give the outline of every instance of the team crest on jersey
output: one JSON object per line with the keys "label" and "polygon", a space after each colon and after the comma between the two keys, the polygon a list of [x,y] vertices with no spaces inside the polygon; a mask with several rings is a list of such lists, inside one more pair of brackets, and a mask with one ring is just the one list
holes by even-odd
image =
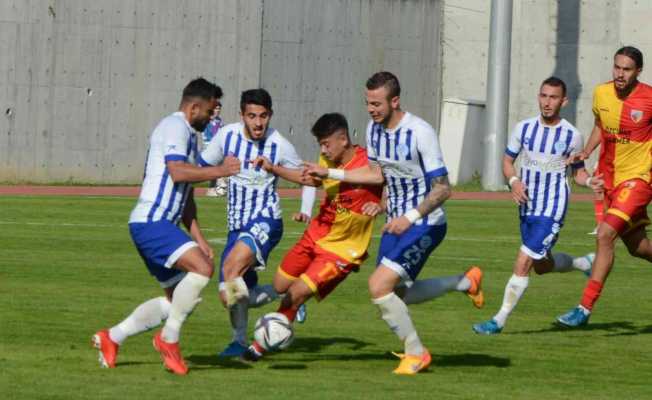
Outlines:
{"label": "team crest on jersey", "polygon": [[630,116],[633,122],[635,123],[639,123],[643,118],[643,111],[639,110],[632,109],[630,112]]}
{"label": "team crest on jersey", "polygon": [[561,141],[559,141],[554,144],[554,148],[557,153],[562,153],[566,151],[567,147],[566,148],[566,143]]}
{"label": "team crest on jersey", "polygon": [[399,144],[396,150],[398,155],[402,157],[406,157],[409,153],[410,149],[409,148],[406,144]]}

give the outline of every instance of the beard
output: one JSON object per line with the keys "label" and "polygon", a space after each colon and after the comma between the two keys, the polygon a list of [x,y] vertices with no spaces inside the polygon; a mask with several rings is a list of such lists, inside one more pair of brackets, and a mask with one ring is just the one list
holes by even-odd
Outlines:
{"label": "beard", "polygon": [[210,119],[206,120],[197,120],[190,123],[190,124],[195,130],[199,132],[203,132],[210,121]]}

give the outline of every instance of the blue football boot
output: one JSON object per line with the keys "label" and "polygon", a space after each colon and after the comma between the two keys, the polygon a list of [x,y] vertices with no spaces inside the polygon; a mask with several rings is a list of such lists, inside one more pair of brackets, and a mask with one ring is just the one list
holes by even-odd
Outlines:
{"label": "blue football boot", "polygon": [[501,333],[502,329],[494,319],[493,319],[480,323],[474,324],[472,328],[474,332],[478,334],[489,335],[493,335]]}
{"label": "blue football boot", "polygon": [[583,326],[587,324],[590,316],[590,312],[580,305],[574,308],[565,314],[557,317],[557,321],[562,325],[571,328]]}
{"label": "blue football boot", "polygon": [[296,321],[303,324],[306,321],[307,317],[307,308],[305,304],[301,304],[297,311],[296,317]]}
{"label": "blue football boot", "polygon": [[247,346],[244,345],[236,341],[232,341],[220,354],[219,352],[218,357],[223,358],[241,357],[243,353],[247,350]]}

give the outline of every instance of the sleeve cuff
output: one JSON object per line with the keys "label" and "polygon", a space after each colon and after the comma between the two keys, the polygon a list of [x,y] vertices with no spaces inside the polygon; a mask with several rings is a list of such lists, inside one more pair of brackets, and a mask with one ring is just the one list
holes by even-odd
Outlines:
{"label": "sleeve cuff", "polygon": [[445,166],[437,169],[430,171],[426,173],[426,178],[428,182],[434,178],[441,176],[448,175],[448,172]]}
{"label": "sleeve cuff", "polygon": [[518,152],[514,152],[512,151],[508,148],[505,149],[505,154],[513,158],[516,158],[518,156]]}
{"label": "sleeve cuff", "polygon": [[165,158],[165,162],[176,161],[181,161],[185,162],[187,161],[187,157],[182,155],[174,154],[170,154],[172,155],[166,155]]}

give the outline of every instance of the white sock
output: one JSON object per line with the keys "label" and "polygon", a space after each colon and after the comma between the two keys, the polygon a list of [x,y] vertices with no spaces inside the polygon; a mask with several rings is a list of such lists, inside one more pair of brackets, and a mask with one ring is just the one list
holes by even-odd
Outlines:
{"label": "white sock", "polygon": [[258,285],[253,288],[249,290],[249,307],[256,308],[262,306],[276,300],[280,295],[274,290],[272,285]]}
{"label": "white sock", "polygon": [[416,280],[411,287],[407,288],[403,297],[403,301],[407,304],[417,304],[441,296],[450,291],[468,291],[471,284],[468,278],[464,274],[455,276],[434,278],[425,280]]}
{"label": "white sock", "polygon": [[163,320],[167,319],[170,311],[171,304],[166,297],[159,297],[148,300],[140,305],[124,320],[109,330],[109,335],[112,341],[118,344],[122,344],[126,338],[151,329],[159,325]]}
{"label": "white sock", "polygon": [[577,257],[572,260],[572,265],[574,268],[583,272],[589,271],[592,267],[592,265],[589,259],[588,260],[586,255],[581,257]]}
{"label": "white sock", "polygon": [[573,258],[569,255],[565,253],[553,253],[552,257],[554,265],[553,268],[553,272],[560,272],[560,273],[572,271],[574,268],[574,262]]}
{"label": "white sock", "polygon": [[175,343],[179,341],[179,333],[181,326],[187,317],[201,300],[199,296],[201,292],[208,283],[210,279],[208,277],[192,272],[188,272],[184,278],[177,285],[173,293],[169,316],[162,331],[162,337],[165,342],[171,343]]}
{"label": "white sock", "polygon": [[492,318],[497,322],[498,326],[503,327],[505,324],[506,320],[517,304],[528,286],[529,280],[529,276],[520,276],[512,275],[505,288],[504,296],[502,305],[498,313]]}
{"label": "white sock", "polygon": [[248,303],[247,299],[242,299],[229,308],[229,315],[233,333],[233,340],[243,345],[247,344],[248,313]]}
{"label": "white sock", "polygon": [[424,348],[417,334],[414,326],[411,320],[407,306],[394,292],[379,298],[373,299],[372,302],[378,306],[380,310],[382,319],[388,324],[390,328],[399,338],[404,344],[406,354],[415,355],[420,355],[424,352]]}

